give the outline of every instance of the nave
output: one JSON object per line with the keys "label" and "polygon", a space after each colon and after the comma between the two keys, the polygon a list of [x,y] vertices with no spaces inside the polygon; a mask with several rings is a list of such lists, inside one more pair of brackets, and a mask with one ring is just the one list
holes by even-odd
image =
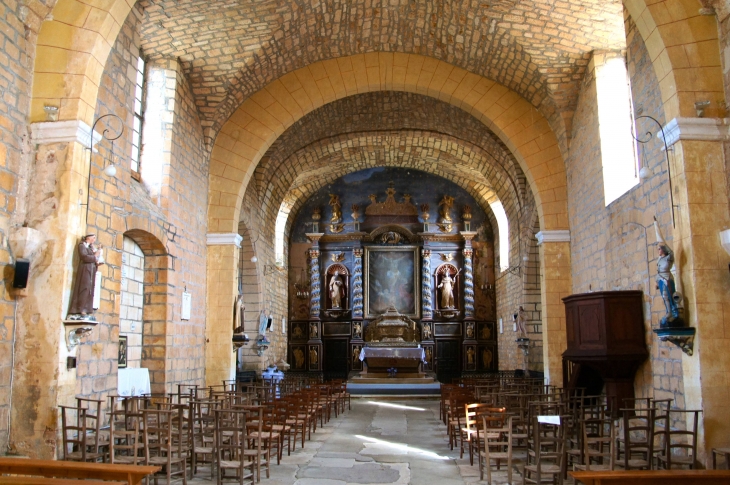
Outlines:
{"label": "nave", "polygon": [[[268,485],[343,485],[350,484],[427,485],[454,485],[480,483],[478,465],[470,466],[467,454],[460,460],[458,446],[450,451],[447,430],[439,418],[439,398],[423,399],[364,397],[352,399],[352,409],[318,428],[305,443],[304,448],[299,447],[288,456],[285,450],[280,465],[272,466],[270,480],[263,477],[260,483]],[[190,485],[216,484],[215,480],[209,480],[208,469],[201,468],[192,480],[187,480]],[[507,483],[507,474],[503,465],[502,470],[493,474],[494,484]],[[521,482],[516,460],[514,480]],[[516,452],[517,457],[524,456]]]}

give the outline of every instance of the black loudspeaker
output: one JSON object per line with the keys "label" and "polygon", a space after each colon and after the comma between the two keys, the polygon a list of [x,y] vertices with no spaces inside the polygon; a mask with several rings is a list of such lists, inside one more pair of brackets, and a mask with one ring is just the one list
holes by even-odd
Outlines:
{"label": "black loudspeaker", "polygon": [[13,281],[13,288],[20,289],[26,288],[29,274],[30,262],[28,259],[21,258],[17,258],[15,266],[15,273]]}

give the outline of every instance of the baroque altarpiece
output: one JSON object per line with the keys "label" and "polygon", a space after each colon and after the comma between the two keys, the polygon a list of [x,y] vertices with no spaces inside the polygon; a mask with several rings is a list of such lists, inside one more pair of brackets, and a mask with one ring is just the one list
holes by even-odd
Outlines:
{"label": "baroque altarpiece", "polygon": [[[302,251],[298,274],[292,270],[288,350],[292,371],[322,372],[331,377],[345,377],[352,371],[362,370],[361,349],[377,340],[401,346],[402,337],[378,339],[376,323],[387,313],[410,323],[405,327],[406,341],[418,343],[426,352],[423,370],[435,372],[441,381],[457,375],[490,371],[498,368],[497,337],[495,331],[494,270],[493,244],[485,215],[468,194],[462,193],[458,199],[449,193],[422,192],[417,200],[407,193],[399,193],[392,183],[380,185],[380,193],[367,194],[368,203],[353,203],[347,223],[342,213],[343,203],[358,201],[354,191],[328,189],[326,207],[303,208],[298,218],[304,220],[306,244],[292,244],[292,251]],[[438,189],[460,191],[455,185],[442,180]],[[368,188],[377,191],[376,180]]]}

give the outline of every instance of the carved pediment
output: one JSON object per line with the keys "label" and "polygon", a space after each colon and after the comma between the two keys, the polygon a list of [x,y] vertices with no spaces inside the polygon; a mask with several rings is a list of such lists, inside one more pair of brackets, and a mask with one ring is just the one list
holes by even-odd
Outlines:
{"label": "carved pediment", "polygon": [[411,201],[411,197],[408,193],[403,195],[404,202],[396,202],[395,197],[395,190],[392,186],[386,190],[387,196],[385,202],[377,202],[377,197],[374,193],[369,196],[371,204],[366,207],[365,212],[366,216],[418,216],[418,209]]}

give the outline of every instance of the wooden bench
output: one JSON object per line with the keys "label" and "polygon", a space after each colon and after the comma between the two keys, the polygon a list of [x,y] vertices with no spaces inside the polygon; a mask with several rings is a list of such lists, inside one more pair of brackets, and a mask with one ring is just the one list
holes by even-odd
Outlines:
{"label": "wooden bench", "polygon": [[627,471],[619,470],[617,471],[575,471],[569,473],[576,481],[588,485],[671,485],[675,484],[688,485],[727,485],[730,481],[730,470],[633,470]]}
{"label": "wooden bench", "polygon": [[[159,466],[140,466],[117,464],[93,463],[65,461],[18,458],[0,457],[0,474],[23,475],[30,477],[0,477],[0,483],[13,483],[30,485],[37,483],[44,483],[58,485],[64,485],[71,480],[63,481],[32,481],[42,477],[58,479],[94,479],[94,481],[86,482],[76,482],[72,485],[83,485],[103,483],[103,485],[111,485],[111,482],[119,482],[131,485],[138,485],[143,478],[160,470]],[[11,482],[6,479],[17,480]]]}
{"label": "wooden bench", "polygon": [[4,485],[126,485],[127,482],[123,482],[99,480],[83,480],[68,478],[53,478],[33,476],[0,476],[0,482]]}

